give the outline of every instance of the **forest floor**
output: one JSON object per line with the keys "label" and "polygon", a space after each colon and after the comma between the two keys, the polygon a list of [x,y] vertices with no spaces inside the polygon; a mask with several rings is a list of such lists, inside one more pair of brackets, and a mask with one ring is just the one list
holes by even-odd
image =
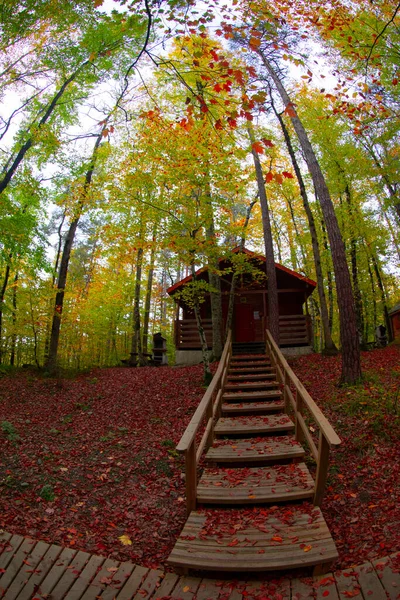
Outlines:
{"label": "forest floor", "polygon": [[[203,393],[201,366],[180,368],[165,367],[97,369],[74,378],[46,379],[34,371],[24,370],[2,375],[0,398],[0,528],[46,541],[138,563],[148,567],[163,565],[185,520],[183,460],[174,449]],[[334,567],[341,568],[400,550],[400,348],[389,347],[363,354],[364,382],[358,387],[338,388],[335,384],[340,374],[340,358],[312,355],[295,360],[292,365],[302,381],[335,427],[343,443],[333,454],[323,511],[338,547],[340,558]]]}

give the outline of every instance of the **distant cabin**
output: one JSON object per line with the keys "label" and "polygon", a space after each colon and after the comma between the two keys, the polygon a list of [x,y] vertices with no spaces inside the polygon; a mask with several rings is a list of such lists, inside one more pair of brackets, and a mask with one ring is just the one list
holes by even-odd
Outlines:
{"label": "distant cabin", "polygon": [[[246,256],[253,272],[240,275],[236,285],[232,331],[234,343],[265,342],[265,331],[268,326],[266,263],[265,257],[248,250],[239,248],[234,248],[233,253],[243,252]],[[316,282],[282,265],[275,263],[278,290],[279,312],[280,342],[281,348],[297,348],[299,353],[310,351],[311,329],[309,316],[304,314],[303,305],[316,287]],[[182,295],[185,286],[194,279],[190,275],[168,288],[167,293],[176,300],[177,308],[175,330],[176,362],[183,364],[193,364],[201,361],[200,341],[193,309],[186,305]],[[228,259],[220,259],[218,268],[222,271],[221,282],[223,324],[224,330],[227,317],[232,276],[232,261]],[[212,348],[212,330],[210,294],[205,292],[205,301],[199,306],[209,348]],[[208,267],[204,267],[196,271],[196,279],[208,282]]]}
{"label": "distant cabin", "polygon": [[392,330],[393,338],[395,341],[400,342],[400,303],[396,305],[389,311],[389,315],[391,322],[391,326]]}

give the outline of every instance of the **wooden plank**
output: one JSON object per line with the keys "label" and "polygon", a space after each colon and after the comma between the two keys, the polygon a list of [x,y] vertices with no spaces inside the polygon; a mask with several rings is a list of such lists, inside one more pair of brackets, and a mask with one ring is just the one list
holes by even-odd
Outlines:
{"label": "wooden plank", "polygon": [[178,575],[174,573],[165,573],[163,578],[153,597],[156,600],[160,599],[166,596],[170,596],[179,579]]}
{"label": "wooden plank", "polygon": [[[354,570],[363,595],[366,599],[370,598],[374,600],[387,600],[387,596],[380,579],[374,569],[373,565],[369,562],[365,563],[365,564],[355,567]],[[400,594],[400,590],[398,590],[399,596]]]}
{"label": "wooden plank", "polygon": [[206,579],[202,579],[197,591],[196,596],[196,600],[218,600],[221,591],[221,587],[216,585],[216,580],[208,579],[204,578]]}
{"label": "wooden plank", "polygon": [[130,562],[125,562],[120,564],[118,570],[114,573],[110,575],[111,581],[103,591],[100,596],[102,600],[114,600],[120,589],[122,589],[134,570],[136,566]]}
{"label": "wooden plank", "polygon": [[[339,600],[339,597],[334,577],[332,573],[331,573],[314,578],[316,591],[316,600],[326,600],[324,599],[333,600]],[[326,594],[327,591],[330,594]]]}
{"label": "wooden plank", "polygon": [[240,504],[253,504],[263,502],[271,503],[312,498],[314,491],[314,482],[305,464],[301,463],[294,463],[287,465],[276,465],[272,467],[223,469],[205,469],[199,482],[197,492],[198,502],[208,504],[227,504],[231,505]]}
{"label": "wooden plank", "polygon": [[39,598],[44,598],[48,596],[52,591],[76,555],[78,551],[68,548],[64,548],[56,561],[51,568],[49,572],[45,577],[44,581],[41,582],[40,587],[40,595],[37,593],[34,595]]}
{"label": "wooden plank", "polygon": [[[230,533],[232,526],[232,511],[212,511],[192,512],[167,562],[174,566],[221,571],[270,571],[311,566],[329,562],[338,556],[336,548],[325,522],[319,509],[312,509],[310,514],[300,507],[291,507],[291,518],[289,522],[284,518],[280,518],[276,507],[259,509],[259,518],[256,508],[247,516],[242,512],[240,516],[241,529]],[[208,515],[215,515],[211,522]]]}
{"label": "wooden plank", "polygon": [[243,594],[244,598],[258,600],[262,598],[265,600],[290,600],[291,593],[290,586],[290,582],[287,578],[286,580],[265,580],[267,581],[253,580],[247,581]]}
{"label": "wooden plank", "polygon": [[[15,600],[23,588],[26,583],[31,577],[32,572],[34,572],[39,563],[49,548],[49,545],[44,542],[40,541],[35,544],[30,553],[25,557],[18,572],[15,576],[11,583],[8,587],[7,591],[3,596],[5,600]],[[1,582],[0,587],[6,588],[7,586],[6,582]]]}
{"label": "wooden plank", "polygon": [[271,390],[252,392],[240,392],[236,393],[232,392],[224,393],[222,397],[223,401],[231,402],[240,401],[255,401],[265,399],[271,399],[282,396],[282,392],[278,389],[273,389],[275,390]]}
{"label": "wooden plank", "polygon": [[[94,600],[98,597],[108,584],[112,582],[112,578],[113,574],[117,571],[120,563],[114,560],[110,559],[105,559],[100,569],[97,569],[96,573],[93,579],[82,596],[81,600]],[[84,575],[85,571],[81,574]]]}
{"label": "wooden plank", "polygon": [[145,600],[151,597],[156,588],[160,581],[162,576],[162,572],[158,570],[151,569],[144,580],[139,589],[133,598],[136,600]]}
{"label": "wooden plank", "polygon": [[278,414],[280,415],[258,416],[247,416],[225,417],[221,417],[215,426],[215,434],[220,435],[255,435],[265,433],[273,433],[294,431],[294,424],[286,414]]}
{"label": "wooden plank", "polygon": [[274,378],[276,374],[272,373],[261,373],[259,374],[252,374],[232,375],[228,375],[228,382],[233,381],[233,382],[240,381],[256,381],[269,380]]}
{"label": "wooden plank", "polygon": [[253,413],[262,414],[266,414],[283,411],[284,409],[284,403],[281,401],[269,401],[267,402],[260,402],[230,403],[226,403],[222,404],[221,410],[223,415],[244,414]]}
{"label": "wooden plank", "polygon": [[226,390],[235,391],[239,391],[251,389],[258,390],[256,389],[264,390],[270,388],[275,387],[279,385],[278,381],[261,381],[247,382],[227,383],[224,388]]}
{"label": "wooden plank", "polygon": [[301,445],[290,436],[280,436],[278,437],[256,438],[216,441],[206,454],[206,460],[210,462],[223,462],[236,463],[257,462],[268,462],[286,459],[302,458],[305,453]]}
{"label": "wooden plank", "polygon": [[3,548],[2,552],[0,556],[0,569],[6,569],[8,565],[12,560],[14,555],[18,549],[24,541],[24,537],[19,535],[14,535],[7,540],[6,539],[4,544],[2,544]]}
{"label": "wooden plank", "polygon": [[64,572],[60,578],[58,582],[51,593],[54,598],[63,598],[64,596],[76,581],[85,565],[90,559],[90,555],[85,552],[79,551],[73,558],[70,564],[65,568]]}
{"label": "wooden plank", "polygon": [[33,597],[40,587],[40,585],[45,579],[51,569],[55,564],[62,552],[62,547],[55,545],[51,545],[44,556],[20,593],[17,597],[17,600],[29,600]]}
{"label": "wooden plank", "polygon": [[136,566],[134,570],[130,576],[126,581],[124,585],[119,592],[115,597],[119,600],[131,600],[144,581],[149,571],[150,570],[141,566]]}
{"label": "wooden plank", "polygon": [[178,582],[173,592],[172,598],[176,598],[182,600],[192,600],[197,592],[200,584],[201,580],[200,578],[187,576],[182,576]]}
{"label": "wooden plank", "polygon": [[11,561],[7,561],[7,564],[5,573],[0,578],[0,589],[7,590],[23,565],[27,558],[34,548],[36,542],[29,538],[24,538],[21,544],[20,539],[16,540],[17,549],[16,549],[15,553],[11,554]]}
{"label": "wooden plank", "polygon": [[312,580],[310,583],[310,578],[305,579],[296,579],[292,580],[291,585],[291,594],[292,600],[315,600],[314,588],[312,584]]}
{"label": "wooden plank", "polygon": [[334,573],[338,594],[340,600],[348,600],[352,593],[354,596],[359,595],[361,597],[361,589],[356,576],[354,569],[348,569]]}
{"label": "wooden plank", "polygon": [[[386,557],[383,559],[378,559],[371,561],[375,571],[383,586],[389,599],[392,600],[398,600],[400,592],[400,577],[399,568],[394,566],[391,557]],[[398,566],[400,557],[400,553],[396,553],[393,557]]]}

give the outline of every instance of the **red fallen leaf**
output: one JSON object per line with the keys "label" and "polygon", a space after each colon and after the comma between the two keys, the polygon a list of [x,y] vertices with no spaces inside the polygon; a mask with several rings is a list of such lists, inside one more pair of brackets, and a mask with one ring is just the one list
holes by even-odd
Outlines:
{"label": "red fallen leaf", "polygon": [[236,538],[232,540],[228,545],[230,547],[236,546],[239,542],[240,541]]}
{"label": "red fallen leaf", "polygon": [[352,590],[347,590],[343,592],[343,595],[347,597],[352,598],[357,596],[360,595],[360,588]]}
{"label": "red fallen leaf", "polygon": [[107,585],[111,583],[112,583],[112,578],[108,577],[103,577],[100,579],[100,583],[107,584]]}
{"label": "red fallen leaf", "polygon": [[326,597],[330,595],[330,592],[327,590],[325,590],[322,594],[323,597]]}
{"label": "red fallen leaf", "polygon": [[270,539],[273,541],[279,542],[283,542],[283,539],[279,536],[274,536]]}

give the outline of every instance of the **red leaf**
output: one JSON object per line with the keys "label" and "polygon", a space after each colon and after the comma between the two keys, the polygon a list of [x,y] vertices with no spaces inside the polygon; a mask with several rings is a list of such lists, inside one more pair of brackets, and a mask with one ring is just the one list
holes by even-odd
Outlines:
{"label": "red leaf", "polygon": [[261,143],[256,141],[252,144],[252,148],[256,153],[260,154],[264,153],[264,149]]}
{"label": "red leaf", "polygon": [[265,178],[265,182],[267,183],[271,182],[274,178],[274,176],[272,172],[268,172]]}
{"label": "red leaf", "polygon": [[291,173],[286,171],[283,171],[282,174],[285,178],[293,179],[294,177],[295,176]]}

